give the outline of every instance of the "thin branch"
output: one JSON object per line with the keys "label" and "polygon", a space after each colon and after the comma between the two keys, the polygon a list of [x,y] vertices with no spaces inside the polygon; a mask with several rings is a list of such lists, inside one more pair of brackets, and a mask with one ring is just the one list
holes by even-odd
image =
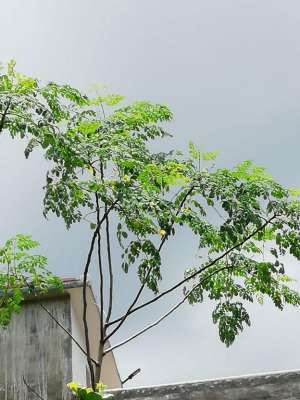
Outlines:
{"label": "thin branch", "polygon": [[[98,348],[98,365],[95,372],[95,382],[100,382],[102,363],[103,357],[103,353],[104,343],[103,345],[104,337],[104,281],[102,261],[101,250],[101,235],[99,230],[97,237],[97,245],[98,263],[99,267],[100,287],[100,338]],[[97,220],[98,222],[100,217],[99,210],[99,201],[98,196],[96,193],[97,211]]]}
{"label": "thin branch", "polygon": [[4,127],[5,119],[11,104],[11,98],[10,98],[5,108],[0,121],[0,133],[1,133]]}
{"label": "thin branch", "polygon": [[136,369],[133,373],[132,371],[131,375],[130,373],[127,378],[121,381],[121,382],[123,386],[127,381],[132,380],[135,376],[141,372],[141,368]]}
{"label": "thin branch", "polygon": [[84,215],[83,218],[85,218],[89,216],[89,215],[96,214],[96,210],[94,211],[92,211]]}
{"label": "thin branch", "polygon": [[24,376],[22,376],[23,383],[24,383],[28,390],[29,391],[34,394],[37,398],[41,400],[46,400],[38,394],[27,382],[28,381],[26,381]]}
{"label": "thin branch", "polygon": [[144,328],[128,338],[121,342],[107,349],[104,354],[106,354],[123,345],[138,337],[139,336],[153,327],[157,325],[168,316],[178,308],[185,300],[185,298],[182,300],[173,307],[166,313],[157,320]]}
{"label": "thin branch", "polygon": [[113,297],[114,279],[112,265],[111,249],[110,244],[110,236],[109,219],[107,215],[106,220],[106,234],[107,254],[108,259],[109,275],[109,298],[108,309],[106,319],[106,323],[108,323],[110,319],[112,311],[113,303]]}
{"label": "thin branch", "polygon": [[100,102],[102,112],[104,120],[106,118],[106,114],[105,111],[103,104],[103,102]]}
{"label": "thin branch", "polygon": [[[110,334],[106,336],[105,341],[108,341],[111,336],[121,327],[131,312],[137,302],[138,301],[145,286],[149,277],[153,267],[150,267],[145,277],[144,281],[139,290],[133,301],[121,319],[118,325],[114,328]],[[194,189],[194,185],[192,185],[183,198],[179,205],[171,224],[169,228],[169,233],[163,236],[160,245],[158,249],[158,252],[160,252],[170,233],[175,223],[176,218],[179,214],[188,196],[192,193]]]}
{"label": "thin branch", "polygon": [[95,378],[93,366],[91,361],[90,346],[89,333],[89,329],[87,319],[87,284],[88,272],[92,254],[93,252],[95,240],[98,233],[96,228],[96,237],[94,232],[87,262],[84,271],[83,286],[83,318],[82,316],[83,321],[85,338],[86,346],[87,358],[87,362],[89,367],[91,379],[91,381],[93,389],[95,388]]}
{"label": "thin branch", "polygon": [[[236,266],[229,266],[227,265],[215,271],[214,271],[203,279],[189,291],[186,294],[183,298],[168,311],[155,321],[128,338],[111,347],[106,350],[104,354],[106,354],[123,345],[131,341],[144,333],[150,329],[156,326],[170,315],[182,305],[186,301],[193,291],[202,285],[205,281],[209,279],[214,275],[224,270],[232,269]],[[276,217],[274,216],[260,228],[259,228],[250,235],[247,236],[243,242],[235,246],[225,253],[224,253],[223,257],[228,254],[228,252],[232,251],[244,243],[261,230],[263,230],[266,226],[269,223]],[[185,282],[199,274],[205,271],[208,267],[212,265],[221,259],[220,256],[211,263],[184,280]]]}
{"label": "thin branch", "polygon": [[[104,329],[104,280],[102,260],[101,247],[101,234],[99,229],[97,236],[97,249],[99,269],[100,285],[100,338],[98,348],[98,365],[95,372],[95,381],[98,382],[100,381],[102,364],[103,357],[104,341],[105,330]],[[97,192],[95,192],[96,205],[97,225],[101,224],[100,223],[100,211],[99,196]],[[102,162],[100,162],[100,172],[101,180],[103,183],[104,177],[104,171]],[[108,218],[107,211],[107,206],[105,202],[105,222]],[[96,170],[95,166],[92,166],[93,170],[93,175],[96,176]]]}
{"label": "thin branch", "polygon": [[[83,353],[86,357],[87,356],[87,352],[85,350],[80,344],[68,330],[64,327],[50,311],[41,303],[39,303],[40,306],[53,320],[71,339]],[[91,357],[91,361],[97,366],[98,365],[97,361],[92,358]],[[26,279],[25,283],[30,290],[30,286]]]}
{"label": "thin branch", "polygon": [[[100,322],[101,340],[103,339],[104,335],[104,320],[103,315],[104,317],[104,281],[103,270],[101,252],[101,238],[100,229],[97,233],[97,251],[99,268],[100,284]],[[98,226],[100,223],[100,214],[99,201],[99,197],[97,193],[95,193],[96,202],[97,224]]]}
{"label": "thin branch", "polygon": [[[262,230],[276,218],[276,215],[274,215],[269,219],[267,219],[263,225],[247,236],[242,241],[230,248],[225,252],[211,262],[188,277],[182,280],[173,286],[158,295],[154,298],[134,308],[132,308],[129,314],[131,314],[157,301],[161,298],[184,284],[198,275],[225,257],[234,250],[238,248],[254,236],[260,231]],[[114,324],[122,320],[123,316],[119,318],[110,322],[110,325]]]}
{"label": "thin branch", "polygon": [[82,319],[83,321],[85,338],[86,346],[87,360],[90,372],[92,385],[95,389],[95,377],[90,352],[89,329],[87,321],[87,293],[86,295],[87,283],[88,273],[92,255],[94,250],[94,245],[102,224],[109,213],[116,204],[118,200],[115,200],[112,204],[107,210],[97,225],[92,238],[84,271],[83,278],[83,315]]}
{"label": "thin branch", "polygon": [[[77,346],[83,353],[86,357],[87,356],[87,352],[85,350],[80,344],[68,330],[62,325],[48,309],[41,303],[40,304],[40,305],[61,329],[66,333]],[[97,367],[98,363],[98,362],[92,358],[91,357],[91,360]]]}

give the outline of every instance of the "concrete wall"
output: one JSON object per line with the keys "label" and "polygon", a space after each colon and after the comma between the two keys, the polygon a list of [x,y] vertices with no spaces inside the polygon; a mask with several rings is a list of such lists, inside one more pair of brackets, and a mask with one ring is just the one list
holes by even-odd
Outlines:
{"label": "concrete wall", "polygon": [[[8,327],[0,330],[0,400],[33,400],[36,396],[29,392],[24,385],[22,378],[24,376],[27,382],[46,400],[65,400],[70,398],[65,384],[72,380],[72,372],[71,355],[72,347],[70,338],[66,335],[40,306],[38,302],[27,301],[20,314],[14,316]],[[69,296],[52,299],[43,299],[43,303],[59,320],[67,329],[71,331],[71,316]]]}
{"label": "concrete wall", "polygon": [[114,394],[114,400],[211,400],[300,400],[300,371],[293,371],[291,372],[260,375],[227,379],[214,380],[199,382],[143,388],[113,391],[109,391]]}

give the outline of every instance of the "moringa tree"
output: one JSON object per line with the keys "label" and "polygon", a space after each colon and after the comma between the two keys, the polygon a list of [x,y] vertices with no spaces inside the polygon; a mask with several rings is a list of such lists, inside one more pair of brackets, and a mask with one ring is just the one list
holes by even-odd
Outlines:
{"label": "moringa tree", "polygon": [[[223,168],[217,169],[212,165],[217,153],[202,153],[190,142],[188,156],[178,151],[153,152],[148,142],[170,136],[163,127],[173,117],[167,106],[140,101],[120,108],[121,96],[115,95],[88,97],[70,86],[53,83],[41,84],[38,80],[15,73],[14,62],[10,62],[0,77],[0,131],[26,140],[25,157],[29,156],[35,147],[42,148],[51,165],[46,177],[44,204],[44,216],[52,212],[64,220],[67,227],[85,220],[88,213],[92,230],[86,262],[83,268],[83,318],[86,342],[85,352],[94,392],[100,379],[102,361],[106,354],[136,338],[165,319],[184,303],[199,303],[211,298],[216,303],[212,314],[213,322],[218,325],[220,338],[228,347],[251,320],[245,307],[248,302],[261,301],[268,296],[278,308],[282,309],[285,304],[300,305],[300,295],[288,287],[291,279],[285,274],[284,257],[287,252],[299,260],[300,211],[299,192],[285,188],[273,180],[263,169],[246,160],[232,169]],[[198,241],[199,264],[190,269],[183,265],[182,279],[165,290],[160,290],[164,260],[162,252],[170,241],[176,240],[176,234],[182,226],[189,228]],[[93,256],[98,261],[101,327],[98,360],[92,360],[88,332],[86,287]],[[126,320],[142,310],[146,313],[149,306],[175,290],[179,291],[177,303],[154,322],[145,324],[143,328],[122,341],[107,348],[106,343],[121,329]],[[128,293],[128,303],[122,315],[113,316],[114,294],[117,289],[114,284],[115,274],[126,273],[134,267],[140,280],[140,287],[136,293]],[[1,286],[9,288],[13,285],[8,278],[14,271],[1,272]],[[110,251],[115,240],[122,250],[120,259]],[[142,302],[142,295],[147,289],[154,293],[152,299]],[[116,229],[110,222],[113,217],[117,222]],[[78,393],[79,388],[73,387],[73,391]]]}

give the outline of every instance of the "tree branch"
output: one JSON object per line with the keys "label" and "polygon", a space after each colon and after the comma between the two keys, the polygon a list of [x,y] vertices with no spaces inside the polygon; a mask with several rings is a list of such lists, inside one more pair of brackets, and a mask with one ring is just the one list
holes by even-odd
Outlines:
{"label": "tree branch", "polygon": [[[100,228],[97,234],[97,251],[99,268],[100,284],[100,322],[101,326],[100,328],[101,336],[101,340],[103,340],[104,334],[104,317],[103,319],[104,313],[104,291],[103,293],[104,285],[104,281],[103,270],[101,252],[101,239]],[[98,226],[100,223],[100,212],[99,201],[99,197],[97,193],[95,193],[96,200],[97,224]]]}
{"label": "tree branch", "polygon": [[[98,365],[96,369],[95,376],[95,382],[99,382],[100,380],[104,345],[103,347],[104,331],[104,281],[102,261],[101,248],[101,236],[100,231],[97,234],[97,249],[99,269],[100,285],[100,339],[98,347]],[[99,198],[97,193],[95,193],[96,200],[97,214],[97,224],[99,224],[100,220]],[[101,171],[102,173],[102,168]]]}
{"label": "tree branch", "polygon": [[34,394],[37,398],[41,400],[46,400],[38,394],[27,382],[28,381],[26,381],[24,376],[22,376],[23,383],[24,383],[28,390],[29,391]]}
{"label": "tree branch", "polygon": [[[71,339],[77,346],[82,352],[85,356],[87,356],[87,352],[84,349],[80,344],[68,330],[61,324],[47,308],[41,303],[40,304],[40,305],[54,321]],[[92,358],[91,357],[91,360],[97,367],[98,363],[98,362]]]}
{"label": "tree branch", "polygon": [[84,270],[83,279],[83,315],[82,319],[83,321],[85,338],[86,346],[87,360],[90,372],[91,377],[91,381],[94,391],[95,389],[95,376],[91,358],[90,352],[89,329],[87,321],[87,296],[86,292],[87,286],[87,282],[89,267],[90,265],[96,239],[100,231],[101,226],[104,221],[106,217],[116,204],[118,200],[115,200],[112,204],[107,210],[99,221],[93,235],[90,246],[86,263]]}
{"label": "tree branch", "polygon": [[[41,303],[39,303],[40,306],[53,320],[71,339],[83,353],[86,357],[87,356],[87,352],[85,350],[80,344],[68,330],[64,327],[50,311]],[[91,361],[97,366],[98,365],[97,361],[92,358],[91,357]],[[28,284],[27,280],[25,281],[28,288],[30,289],[30,285]]]}
{"label": "tree branch", "polygon": [[[264,224],[246,237],[245,236],[244,240],[232,247],[225,252],[214,260],[190,276],[182,280],[168,289],[158,295],[154,298],[134,308],[128,313],[131,314],[157,301],[164,296],[168,294],[190,280],[210,267],[225,257],[234,250],[243,245],[247,241],[257,234],[258,232],[262,230],[276,218],[276,215],[273,215],[270,219],[266,219]],[[122,320],[123,316],[119,318],[110,322],[110,325],[114,324]]]}
{"label": "tree branch", "polygon": [[164,314],[158,319],[133,335],[121,342],[109,348],[105,351],[105,354],[112,351],[117,348],[129,342],[147,331],[161,322],[171,314],[183,304],[188,298],[191,293],[200,286],[207,280],[213,276],[214,275],[226,269],[230,269],[231,268],[227,266],[217,270],[210,274],[202,280],[195,286],[176,304],[167,312]]}
{"label": "tree branch", "polygon": [[0,121],[0,133],[1,133],[4,127],[5,119],[11,104],[11,100],[10,98],[5,108]]}
{"label": "tree branch", "polygon": [[[86,342],[87,362],[89,367],[91,379],[92,386],[95,391],[95,378],[93,366],[91,360],[90,348],[89,331],[87,320],[87,296],[86,292],[87,286],[87,278],[90,261],[89,260],[86,267],[84,272],[83,287],[83,316],[82,318],[84,327],[85,341]],[[91,253],[92,255],[94,245],[93,245]]]}
{"label": "tree branch", "polygon": [[107,215],[106,220],[106,234],[107,254],[108,259],[109,275],[109,301],[107,314],[106,319],[106,323],[108,323],[110,319],[112,311],[113,303],[113,291],[114,281],[112,265],[112,261],[110,243],[110,238],[109,219]]}
{"label": "tree branch", "polygon": [[[144,333],[153,327],[156,326],[170,315],[177,309],[187,300],[191,293],[214,275],[224,270],[232,269],[236,266],[230,266],[226,265],[226,266],[214,271],[210,274],[204,278],[195,286],[176,304],[168,311],[155,321],[128,338],[109,348],[103,353],[106,354],[123,345],[131,341]],[[230,252],[239,247],[257,233],[265,228],[276,216],[275,215],[259,228],[255,230],[252,234],[247,236],[244,240],[235,246],[230,249],[221,256],[216,259],[212,262],[196,272],[189,277],[181,281],[181,284],[191,279],[197,275],[203,272],[208,268],[224,257]],[[178,287],[176,284],[173,288]]]}

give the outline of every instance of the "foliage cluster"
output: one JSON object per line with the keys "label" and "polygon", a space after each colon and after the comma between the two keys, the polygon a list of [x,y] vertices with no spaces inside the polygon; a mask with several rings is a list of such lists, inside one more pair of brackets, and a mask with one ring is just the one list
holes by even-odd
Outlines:
{"label": "foliage cluster", "polygon": [[51,288],[62,288],[62,284],[59,278],[46,269],[47,259],[42,256],[30,252],[38,246],[38,242],[32,240],[30,236],[18,234],[14,237],[6,241],[0,248],[0,265],[3,267],[0,270],[0,327],[7,326],[13,313],[20,311],[22,303],[26,294],[32,294],[37,292],[42,293],[47,291]]}
{"label": "foliage cluster", "polygon": [[83,387],[79,384],[75,382],[72,382],[67,385],[68,387],[75,396],[80,400],[97,400],[112,399],[113,396],[104,392],[106,386],[100,383],[96,384],[96,388],[95,392],[92,388]]}

